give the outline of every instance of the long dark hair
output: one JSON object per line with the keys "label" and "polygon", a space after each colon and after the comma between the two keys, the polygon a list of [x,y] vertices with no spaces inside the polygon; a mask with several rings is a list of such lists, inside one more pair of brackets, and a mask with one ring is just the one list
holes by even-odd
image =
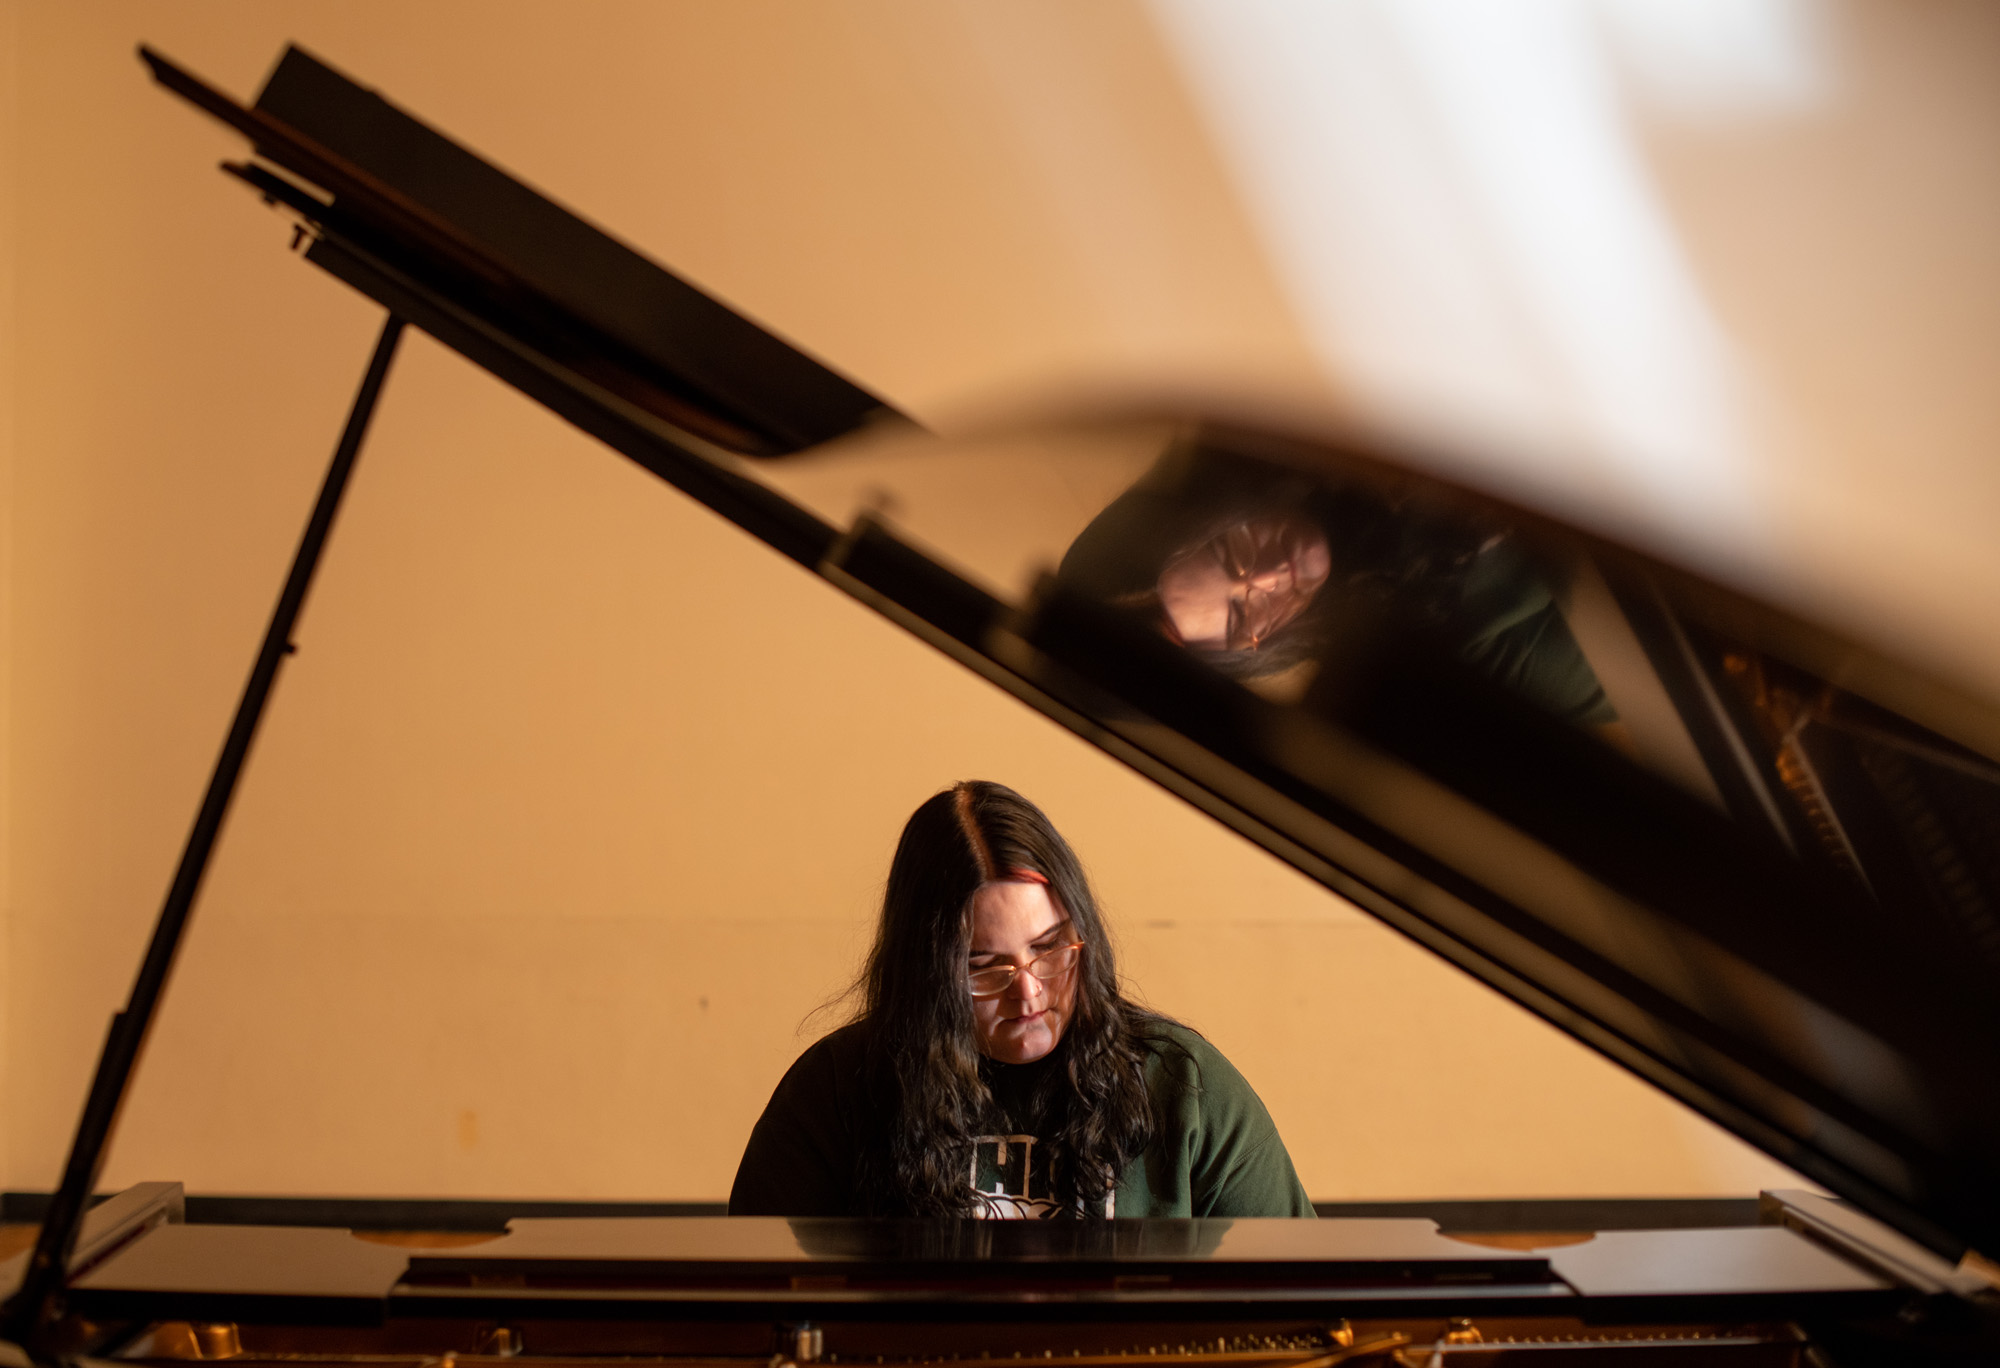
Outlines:
{"label": "long dark hair", "polygon": [[1037,806],[1002,784],[970,780],[934,796],[917,809],[903,830],[891,868],[876,937],[859,985],[863,1001],[857,1019],[868,1033],[876,1096],[885,1100],[857,1176],[864,1209],[881,1216],[970,1214],[972,1141],[997,1121],[989,1070],[977,1047],[966,977],[973,896],[981,885],[1020,869],[1039,874],[1085,947],[1078,965],[1073,1009],[1032,1106],[1051,1159],[1054,1196],[1064,1211],[1101,1213],[1125,1166],[1142,1152],[1155,1130],[1143,1072],[1154,1026],[1164,1021],[1121,995],[1112,945],[1079,860]]}

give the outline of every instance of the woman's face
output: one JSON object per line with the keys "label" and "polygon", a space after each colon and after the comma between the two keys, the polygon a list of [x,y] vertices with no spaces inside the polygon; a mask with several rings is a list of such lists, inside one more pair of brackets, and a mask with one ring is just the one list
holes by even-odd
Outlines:
{"label": "woman's face", "polygon": [[1254,650],[1308,607],[1331,573],[1331,553],[1324,534],[1308,518],[1282,513],[1244,519],[1170,562],[1160,573],[1156,586],[1169,635],[1182,644],[1195,649],[1239,651]]}
{"label": "woman's face", "polygon": [[972,901],[971,948],[967,970],[1012,965],[1019,969],[1009,987],[997,996],[972,999],[974,1027],[981,1053],[1002,1063],[1019,1064],[1041,1059],[1055,1048],[1070,1018],[1075,996],[1076,967],[1047,982],[1026,971],[1027,964],[1052,948],[1077,940],[1068,920],[1043,885],[1020,881],[999,881],[980,886]]}

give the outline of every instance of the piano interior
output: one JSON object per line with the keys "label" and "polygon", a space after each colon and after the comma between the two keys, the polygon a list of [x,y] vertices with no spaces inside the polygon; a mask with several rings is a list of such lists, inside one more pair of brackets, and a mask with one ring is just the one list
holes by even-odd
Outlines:
{"label": "piano interior", "polygon": [[[1718,1222],[1676,1220],[1648,1203],[1326,1207],[1318,1221],[900,1222],[351,1202],[291,1216],[210,1198],[206,1218],[176,1184],[147,1184],[90,1207],[104,1146],[243,755],[227,748],[198,834],[103,1070],[40,1240],[13,1260],[4,1361],[464,1364],[906,1365],[985,1360],[1319,1368],[1340,1364],[1981,1362],[2000,1354],[1987,1249],[2000,1248],[2000,994],[2000,711],[1863,645],[1563,520],[1436,478],[1386,435],[1339,424],[1261,426],[1255,414],[1111,412],[944,442],[899,419],[882,400],[577,219],[309,54],[290,50],[255,104],[241,105],[155,52],[145,58],[166,89],[245,135],[256,155],[226,169],[299,226],[307,260],[390,311],[369,384],[379,387],[405,323],[432,335],[820,577],[1361,907],[1835,1193],[1776,1192]],[[1200,558],[1283,561],[1292,588],[1257,619],[1205,619],[1183,583]],[[253,729],[341,490],[332,476],[238,720]],[[335,468],[358,447],[374,392],[365,386]]]}

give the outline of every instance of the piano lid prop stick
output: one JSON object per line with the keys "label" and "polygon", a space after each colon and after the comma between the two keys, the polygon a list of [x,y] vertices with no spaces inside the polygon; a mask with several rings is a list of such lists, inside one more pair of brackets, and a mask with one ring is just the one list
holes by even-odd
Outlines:
{"label": "piano lid prop stick", "polygon": [[386,320],[283,587],[124,1010],[114,1015],[59,1188],[53,1195],[28,1267],[14,1296],[0,1310],[0,1337],[35,1351],[60,1314],[60,1299],[82,1220],[101,1170],[128,1082],[142,1050],[242,770],[284,657],[294,649],[291,638],[402,333],[405,321],[392,313]]}

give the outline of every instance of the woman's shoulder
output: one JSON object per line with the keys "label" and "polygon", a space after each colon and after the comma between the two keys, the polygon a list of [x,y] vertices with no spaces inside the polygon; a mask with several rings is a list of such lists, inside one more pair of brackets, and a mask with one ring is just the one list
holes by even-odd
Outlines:
{"label": "woman's shoulder", "polygon": [[783,1094],[841,1088],[864,1080],[873,1051],[870,1047],[871,1035],[864,1022],[854,1022],[837,1028],[814,1042],[799,1055],[781,1078],[777,1092]]}
{"label": "woman's shoulder", "polygon": [[1140,1024],[1139,1035],[1149,1053],[1146,1068],[1149,1087],[1185,1092],[1203,1100],[1205,1111],[1219,1102],[1228,1105],[1244,1099],[1255,1101],[1255,1093],[1243,1075],[1211,1041],[1189,1026],[1167,1017],[1154,1017]]}
{"label": "woman's shoulder", "polygon": [[1185,1052],[1200,1049],[1213,1051],[1213,1047],[1198,1031],[1170,1017],[1151,1012],[1135,1012],[1134,1030],[1138,1039],[1152,1052]]}
{"label": "woman's shoulder", "polygon": [[[1159,1162],[1178,1169],[1190,1206],[1174,1214],[1249,1216],[1310,1216],[1313,1210],[1297,1180],[1272,1118],[1248,1081],[1214,1044],[1193,1029],[1164,1017],[1142,1023],[1142,1034],[1148,1043],[1147,1080],[1163,1132],[1154,1140]],[[1168,1190],[1149,1179],[1151,1192]]]}
{"label": "woman's shoulder", "polygon": [[1173,1075],[1190,1074],[1197,1078],[1208,1066],[1218,1063],[1225,1068],[1229,1067],[1226,1059],[1216,1047],[1195,1029],[1169,1017],[1149,1014],[1137,1023],[1136,1035],[1148,1054],[1148,1073],[1163,1071]]}
{"label": "woman's shoulder", "polygon": [[846,1023],[820,1037],[799,1056],[799,1065],[811,1060],[819,1064],[855,1065],[872,1055],[873,1032],[865,1019]]}

